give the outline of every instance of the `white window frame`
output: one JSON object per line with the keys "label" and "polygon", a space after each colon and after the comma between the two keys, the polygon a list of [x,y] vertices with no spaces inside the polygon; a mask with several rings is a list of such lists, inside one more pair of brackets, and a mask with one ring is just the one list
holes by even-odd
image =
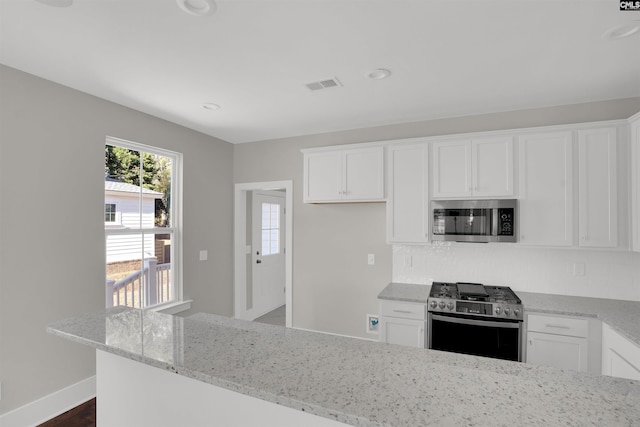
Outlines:
{"label": "white window frame", "polygon": [[135,229],[121,228],[121,229],[105,227],[105,248],[108,235],[139,234],[172,234],[173,240],[171,247],[171,270],[173,289],[175,297],[173,301],[142,308],[145,310],[158,311],[169,314],[175,314],[187,310],[191,307],[191,300],[185,301],[183,297],[183,274],[182,270],[183,260],[183,242],[182,235],[183,225],[182,221],[183,201],[183,188],[182,179],[183,157],[181,153],[118,138],[107,136],[104,144],[171,158],[172,162],[171,179],[171,193],[170,212],[172,218],[170,227],[158,227]]}
{"label": "white window frame", "polygon": [[[110,226],[119,224],[118,217],[117,208],[117,204],[115,203],[106,203],[105,201],[105,226]],[[114,207],[113,216],[114,220],[112,221],[107,221],[106,218],[106,213],[107,215],[106,209],[107,205],[111,205]]]}

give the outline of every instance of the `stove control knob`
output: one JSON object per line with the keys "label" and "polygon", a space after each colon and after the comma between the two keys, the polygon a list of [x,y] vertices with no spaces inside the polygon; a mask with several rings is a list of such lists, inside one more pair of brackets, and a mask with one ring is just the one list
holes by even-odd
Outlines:
{"label": "stove control knob", "polygon": [[498,315],[500,314],[502,310],[501,309],[500,307],[496,307],[495,310],[495,314]]}
{"label": "stove control knob", "polygon": [[437,308],[438,304],[437,301],[433,300],[430,303],[430,307],[434,309]]}
{"label": "stove control knob", "polygon": [[513,312],[514,316],[519,317],[520,314],[520,310],[518,309],[514,309]]}
{"label": "stove control knob", "polygon": [[510,312],[510,310],[507,306],[506,308],[505,306],[504,311],[505,316],[509,316]]}
{"label": "stove control knob", "polygon": [[451,310],[455,307],[454,306],[453,302],[449,302],[448,304],[447,302],[447,307],[450,311]]}
{"label": "stove control knob", "polygon": [[446,305],[444,301],[440,301],[439,305],[440,309],[444,309]]}

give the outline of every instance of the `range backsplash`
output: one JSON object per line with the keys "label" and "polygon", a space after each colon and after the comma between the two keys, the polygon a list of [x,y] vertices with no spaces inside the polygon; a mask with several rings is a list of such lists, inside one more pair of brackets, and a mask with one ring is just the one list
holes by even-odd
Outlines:
{"label": "range backsplash", "polygon": [[446,242],[435,242],[429,245],[393,245],[393,269],[392,280],[396,282],[422,284],[429,284],[433,281],[465,281],[482,283],[486,285],[509,286],[515,291],[532,292],[640,301],[640,253],[619,251],[531,248],[507,244],[466,244]]}

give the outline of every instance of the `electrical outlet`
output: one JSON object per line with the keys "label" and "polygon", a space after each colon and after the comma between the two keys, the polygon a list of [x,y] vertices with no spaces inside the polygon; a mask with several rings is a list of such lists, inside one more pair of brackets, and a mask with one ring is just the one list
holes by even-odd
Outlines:
{"label": "electrical outlet", "polygon": [[199,254],[199,257],[200,261],[204,261],[208,260],[208,251],[206,250],[201,250]]}
{"label": "electrical outlet", "polygon": [[583,263],[574,263],[573,266],[573,275],[576,276],[584,276],[585,274],[585,264]]}
{"label": "electrical outlet", "polygon": [[367,333],[378,334],[379,326],[379,316],[377,315],[371,314],[367,314],[366,318],[367,324],[366,331]]}
{"label": "electrical outlet", "polygon": [[375,254],[368,254],[368,264],[370,265],[374,265],[375,263]]}

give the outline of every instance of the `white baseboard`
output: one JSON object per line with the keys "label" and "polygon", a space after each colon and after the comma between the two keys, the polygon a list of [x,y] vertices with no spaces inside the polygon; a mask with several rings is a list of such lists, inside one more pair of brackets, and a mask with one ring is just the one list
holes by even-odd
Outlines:
{"label": "white baseboard", "polygon": [[96,396],[96,377],[93,376],[68,387],[57,391],[7,413],[0,415],[0,427],[34,427],[71,409],[91,399]]}

